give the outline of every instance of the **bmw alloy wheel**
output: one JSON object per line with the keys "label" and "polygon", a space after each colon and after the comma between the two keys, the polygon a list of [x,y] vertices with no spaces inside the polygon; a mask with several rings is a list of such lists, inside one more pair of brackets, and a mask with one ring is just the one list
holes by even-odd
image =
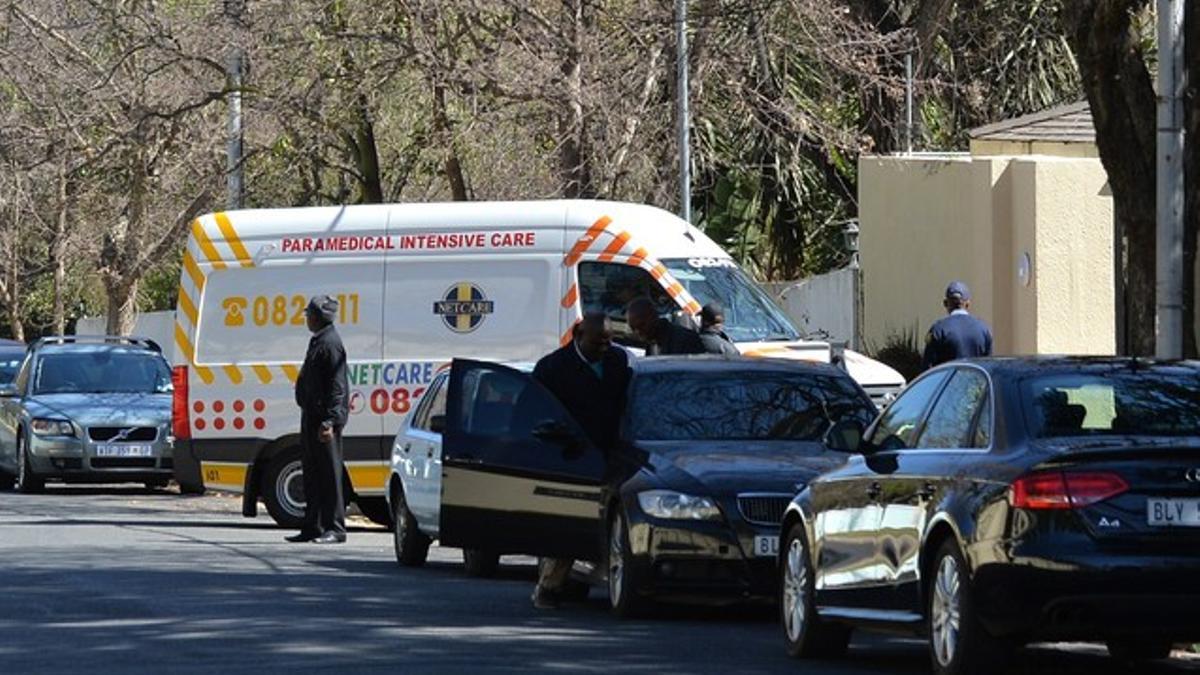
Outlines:
{"label": "bmw alloy wheel", "polygon": [[608,573],[610,600],[612,606],[619,606],[624,590],[624,528],[622,516],[617,515],[610,530],[610,545],[608,559]]}
{"label": "bmw alloy wheel", "polygon": [[962,581],[958,563],[954,557],[947,555],[941,559],[933,589],[934,596],[931,605],[931,633],[930,638],[935,656],[939,664],[944,667],[949,666],[955,658],[959,644],[961,613],[961,601]]}
{"label": "bmw alloy wheel", "polygon": [[799,640],[804,629],[806,617],[806,603],[808,578],[803,543],[799,538],[793,538],[788,548],[783,583],[783,617],[788,638],[794,642]]}

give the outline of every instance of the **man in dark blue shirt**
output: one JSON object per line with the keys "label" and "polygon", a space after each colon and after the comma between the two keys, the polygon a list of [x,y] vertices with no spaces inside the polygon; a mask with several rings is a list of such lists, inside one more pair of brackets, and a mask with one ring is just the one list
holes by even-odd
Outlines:
{"label": "man in dark blue shirt", "polygon": [[971,298],[968,287],[962,281],[954,281],[947,287],[943,304],[949,315],[935,322],[927,334],[923,363],[927,369],[949,361],[966,358],[989,356],[992,352],[993,338],[988,325],[969,313]]}

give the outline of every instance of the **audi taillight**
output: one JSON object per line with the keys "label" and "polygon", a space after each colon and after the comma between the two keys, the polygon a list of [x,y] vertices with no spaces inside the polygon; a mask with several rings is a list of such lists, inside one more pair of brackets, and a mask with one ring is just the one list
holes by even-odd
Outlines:
{"label": "audi taillight", "polygon": [[1019,478],[1010,486],[1009,503],[1015,508],[1035,510],[1069,509],[1085,507],[1100,502],[1128,491],[1129,486],[1125,480],[1115,473],[1107,472],[1079,472],[1045,471],[1026,475]]}
{"label": "audi taillight", "polygon": [[188,370],[186,366],[176,366],[172,372],[173,395],[172,406],[172,429],[174,437],[178,440],[190,439],[189,399],[188,382]]}

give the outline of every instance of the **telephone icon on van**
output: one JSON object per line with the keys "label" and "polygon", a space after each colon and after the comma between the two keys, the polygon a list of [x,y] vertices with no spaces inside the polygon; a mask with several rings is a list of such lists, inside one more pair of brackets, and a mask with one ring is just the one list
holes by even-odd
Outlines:
{"label": "telephone icon on van", "polygon": [[245,323],[245,311],[248,306],[248,300],[242,297],[234,296],[225,299],[222,303],[222,307],[226,312],[224,324],[229,327],[242,327]]}

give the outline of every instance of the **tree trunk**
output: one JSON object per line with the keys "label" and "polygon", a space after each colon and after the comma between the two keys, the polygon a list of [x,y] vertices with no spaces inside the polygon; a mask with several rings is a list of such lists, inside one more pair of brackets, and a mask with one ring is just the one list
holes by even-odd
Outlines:
{"label": "tree trunk", "polygon": [[360,94],[358,99],[356,128],[353,137],[352,149],[359,174],[360,190],[360,203],[380,203],[384,201],[377,144],[375,138],[373,121],[366,94]]}
{"label": "tree trunk", "polygon": [[436,136],[444,146],[444,154],[443,167],[446,179],[449,184],[453,201],[468,201],[468,196],[465,177],[457,150],[457,145],[453,136],[453,132],[446,106],[445,86],[437,82],[433,85],[434,99],[434,127]]}
{"label": "tree trunk", "polygon": [[1138,219],[1127,214],[1119,201],[1114,200],[1114,213],[1126,240],[1125,300],[1126,350],[1130,355],[1143,356],[1154,356],[1156,347],[1156,236],[1155,221],[1152,213],[1147,221],[1145,213]]}
{"label": "tree trunk", "polygon": [[1156,96],[1140,38],[1132,26],[1133,12],[1145,7],[1148,0],[1075,0],[1064,6],[1062,15],[1063,27],[1076,57],[1095,126],[1097,147],[1112,190],[1117,228],[1126,242],[1125,296],[1126,350],[1132,355],[1151,356],[1155,352],[1156,208]]}
{"label": "tree trunk", "polygon": [[1184,28],[1185,42],[1185,64],[1189,85],[1185,95],[1185,123],[1186,143],[1184,152],[1185,198],[1184,253],[1183,259],[1184,269],[1183,299],[1184,353],[1186,358],[1196,358],[1200,355],[1197,344],[1196,323],[1197,318],[1196,267],[1198,230],[1200,232],[1200,2],[1193,1],[1186,3]]}
{"label": "tree trunk", "polygon": [[568,0],[565,4],[566,15],[564,19],[567,51],[562,67],[564,88],[563,107],[559,115],[559,159],[564,196],[568,198],[589,198],[594,196],[590,165],[589,149],[587,145],[587,116],[583,82],[584,40],[588,32],[588,0]]}
{"label": "tree trunk", "polygon": [[138,280],[126,281],[115,279],[106,281],[105,286],[108,301],[106,316],[106,335],[128,335],[134,328],[136,316],[136,301],[138,286]]}

